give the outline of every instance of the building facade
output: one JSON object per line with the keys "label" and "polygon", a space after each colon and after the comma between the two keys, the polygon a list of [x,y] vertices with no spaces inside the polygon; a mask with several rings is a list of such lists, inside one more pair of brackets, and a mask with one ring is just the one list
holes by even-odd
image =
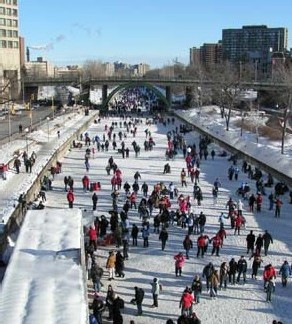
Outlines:
{"label": "building facade", "polygon": [[217,42],[219,43],[205,43],[199,48],[194,47],[190,49],[190,65],[196,65],[200,64],[201,65],[206,69],[210,69],[213,65],[221,62],[222,60],[222,46],[221,42]]}
{"label": "building facade", "polygon": [[55,72],[55,68],[54,65],[47,61],[42,58],[44,57],[38,57],[36,61],[30,61],[25,63],[26,72],[26,76],[28,77],[41,78],[50,77],[54,77]]}
{"label": "building facade", "polygon": [[258,77],[270,75],[272,60],[272,56],[273,52],[283,52],[287,51],[288,43],[288,32],[287,28],[269,28],[265,25],[252,25],[250,26],[244,26],[240,29],[224,29],[222,32],[222,49],[223,59],[235,63],[248,63],[253,65],[256,70],[254,75],[260,76]]}
{"label": "building facade", "polygon": [[13,99],[18,97],[20,88],[20,46],[19,33],[18,10],[18,0],[0,0],[0,87],[3,89],[8,82],[10,84],[9,91],[9,97]]}

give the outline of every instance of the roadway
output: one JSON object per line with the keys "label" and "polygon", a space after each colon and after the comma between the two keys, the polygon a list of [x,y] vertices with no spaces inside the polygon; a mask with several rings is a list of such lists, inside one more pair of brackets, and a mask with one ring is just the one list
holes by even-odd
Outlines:
{"label": "roadway", "polygon": [[[30,129],[31,124],[33,129],[37,129],[43,122],[47,120],[48,116],[51,120],[53,117],[53,112],[51,106],[42,106],[31,111],[25,110],[20,110],[14,115],[10,114],[10,116],[6,115],[0,117],[0,144],[4,144],[8,142],[13,139],[16,139],[20,137],[25,136],[25,130],[26,128]],[[59,112],[55,112],[55,115],[63,114],[71,111],[71,107],[70,109],[66,108],[68,109],[63,109]],[[20,135],[19,133],[19,127],[21,123],[23,131]],[[9,129],[9,123],[10,125],[10,132]],[[10,133],[10,139],[8,138]]]}

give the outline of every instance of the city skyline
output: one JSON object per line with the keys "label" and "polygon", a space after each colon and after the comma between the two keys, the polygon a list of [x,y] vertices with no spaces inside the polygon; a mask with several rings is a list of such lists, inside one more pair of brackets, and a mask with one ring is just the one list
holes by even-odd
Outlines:
{"label": "city skyline", "polygon": [[42,2],[30,0],[19,0],[19,15],[20,33],[25,39],[25,45],[29,47],[32,61],[41,56],[57,65],[80,64],[87,60],[100,60],[104,62],[122,61],[130,64],[147,63],[153,68],[171,64],[177,59],[184,64],[189,64],[189,48],[198,47],[205,43],[216,43],[222,39],[222,30],[228,28],[240,28],[245,25],[266,25],[270,27],[288,27],[288,46],[291,47],[291,36],[289,32],[292,28],[289,13],[292,8],[292,3],[286,0],[270,3],[261,0],[255,1],[248,0],[243,3],[236,4],[232,1],[227,0],[223,3],[210,0],[200,3],[190,0],[183,0],[178,3],[174,0],[166,1],[162,0],[158,3],[145,2],[141,3],[132,0],[104,2],[98,3],[93,0],[88,0],[85,7],[81,2],[65,0],[59,1]]}

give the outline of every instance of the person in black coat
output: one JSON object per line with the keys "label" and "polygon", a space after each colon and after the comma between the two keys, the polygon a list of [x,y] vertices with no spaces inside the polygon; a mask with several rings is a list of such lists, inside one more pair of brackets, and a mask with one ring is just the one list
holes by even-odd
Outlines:
{"label": "person in black coat", "polygon": [[132,244],[133,246],[137,246],[137,241],[139,230],[139,228],[135,225],[137,224],[133,224],[132,227],[131,234],[132,240]]}
{"label": "person in black coat", "polygon": [[102,323],[102,314],[105,309],[105,307],[104,303],[100,297],[98,296],[97,295],[94,299],[90,308],[92,308],[94,317],[95,317],[98,323]]}
{"label": "person in black coat", "polygon": [[265,231],[265,232],[263,236],[262,235],[264,246],[264,251],[266,257],[268,252],[268,251],[270,243],[271,244],[273,244],[273,239],[270,233],[266,230]]}
{"label": "person in black coat", "polygon": [[116,257],[115,270],[118,277],[120,277],[124,278],[125,274],[124,273],[124,258],[120,251],[118,251],[116,255]]}
{"label": "person in black coat", "polygon": [[166,229],[167,228],[162,228],[162,229],[159,236],[159,240],[161,240],[162,246],[162,250],[166,249],[165,248],[166,242],[168,239],[168,233]]}
{"label": "person in black coat", "polygon": [[259,234],[257,238],[255,243],[256,247],[256,249],[260,255],[261,249],[263,246],[263,238],[261,234]]}
{"label": "person in black coat", "polygon": [[101,219],[99,225],[100,233],[100,237],[104,237],[106,234],[107,228],[109,224],[109,223],[105,216],[103,215],[101,215]]}
{"label": "person in black coat", "polygon": [[250,250],[253,254],[254,252],[255,238],[255,234],[254,236],[252,229],[249,234],[248,234],[246,238],[247,246],[247,254],[248,254]]}
{"label": "person in black coat", "polygon": [[237,265],[238,276],[237,277],[237,283],[241,282],[240,281],[241,273],[243,276],[243,280],[245,284],[246,280],[246,276],[247,266],[247,262],[244,257],[245,256],[241,256],[241,257],[238,262]]}
{"label": "person in black coat", "polygon": [[98,201],[98,197],[96,193],[94,192],[92,196],[93,208],[93,210],[96,210],[97,203]]}
{"label": "person in black coat", "polygon": [[143,289],[136,286],[135,288],[134,286],[135,292],[135,297],[133,301],[137,306],[138,313],[136,314],[139,316],[141,316],[143,312],[142,309],[142,304],[144,297],[144,291]]}
{"label": "person in black coat", "polygon": [[229,283],[235,285],[235,277],[237,270],[237,263],[233,257],[229,263]]}
{"label": "person in black coat", "polygon": [[124,300],[121,298],[115,293],[113,296],[113,303],[112,307],[113,315],[113,323],[116,324],[123,324],[123,318],[121,313],[121,309],[125,308],[124,307]]}

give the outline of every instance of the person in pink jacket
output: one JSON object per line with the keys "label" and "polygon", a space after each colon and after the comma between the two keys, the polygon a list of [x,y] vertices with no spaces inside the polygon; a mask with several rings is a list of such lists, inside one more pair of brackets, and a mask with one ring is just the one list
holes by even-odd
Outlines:
{"label": "person in pink jacket", "polygon": [[181,251],[180,253],[174,256],[175,264],[175,271],[176,277],[181,276],[182,272],[182,268],[185,262],[185,257]]}

